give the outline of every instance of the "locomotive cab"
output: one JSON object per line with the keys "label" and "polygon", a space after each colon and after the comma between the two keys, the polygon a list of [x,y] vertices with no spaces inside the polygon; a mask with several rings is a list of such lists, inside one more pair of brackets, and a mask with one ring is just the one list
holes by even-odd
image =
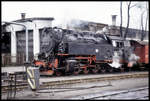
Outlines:
{"label": "locomotive cab", "polygon": [[114,48],[114,54],[115,52],[114,58],[116,54],[117,58],[118,56],[119,61],[118,62],[120,63],[117,63],[122,65],[119,67],[127,67],[128,63],[131,61],[130,58],[133,54],[133,46],[132,48],[131,44],[129,40],[124,40],[123,38],[115,36],[109,36],[112,40],[112,44]]}

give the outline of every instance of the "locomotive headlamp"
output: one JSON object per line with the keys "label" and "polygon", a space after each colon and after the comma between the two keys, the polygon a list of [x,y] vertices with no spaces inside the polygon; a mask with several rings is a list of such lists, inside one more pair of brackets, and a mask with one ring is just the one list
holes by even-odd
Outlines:
{"label": "locomotive headlamp", "polygon": [[95,52],[98,53],[100,51],[97,49],[95,49]]}

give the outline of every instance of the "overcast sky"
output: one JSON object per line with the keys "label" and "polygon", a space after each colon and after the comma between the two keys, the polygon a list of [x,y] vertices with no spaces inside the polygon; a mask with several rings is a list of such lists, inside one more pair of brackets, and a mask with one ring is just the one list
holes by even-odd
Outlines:
{"label": "overcast sky", "polygon": [[[110,24],[111,26],[112,22],[111,15],[118,15],[117,18],[117,24],[119,27],[120,23],[120,1],[112,2],[72,2],[48,2],[5,2],[3,0],[2,5],[2,21],[11,21],[16,20],[21,18],[20,12],[21,13],[26,13],[26,18],[37,17],[54,17],[55,19],[55,21],[53,21],[53,26],[59,25],[61,24],[65,24],[72,19],[77,19],[90,21],[108,24]],[[130,12],[131,16],[130,28],[135,28],[139,29],[140,25],[140,18],[141,10],[135,7],[133,7]],[[123,2],[123,26],[126,26],[127,18],[127,6],[126,2]],[[144,24],[145,26],[146,16],[147,13],[144,13]],[[133,5],[138,2],[132,2],[132,6]],[[145,3],[144,1],[143,4]]]}

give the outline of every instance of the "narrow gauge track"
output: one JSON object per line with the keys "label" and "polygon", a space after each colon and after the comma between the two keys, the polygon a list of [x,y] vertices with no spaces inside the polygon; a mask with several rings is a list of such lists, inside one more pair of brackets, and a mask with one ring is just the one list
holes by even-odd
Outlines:
{"label": "narrow gauge track", "polygon": [[[136,72],[138,73],[132,72],[131,73],[129,72],[127,73],[122,74],[117,74],[113,76],[112,75],[110,76],[99,77],[91,78],[93,77],[89,78],[78,79],[66,80],[61,80],[55,81],[43,82],[41,86],[40,84],[40,89],[44,89],[43,88],[51,86],[51,87],[55,87],[61,85],[73,84],[87,82],[92,82],[101,81],[116,80],[122,79],[133,78],[141,78],[148,77],[148,72]],[[24,83],[16,84],[16,88],[15,88],[13,84],[12,86],[12,90],[17,89],[15,90],[17,91],[24,90],[22,89],[28,88],[28,83],[26,82],[22,82]],[[7,91],[8,89],[9,91],[9,85],[1,85],[2,91],[2,93],[6,93]]]}
{"label": "narrow gauge track", "polygon": [[[81,90],[88,89],[99,88],[104,87],[113,86],[111,84],[107,84],[105,85],[96,86],[86,87],[76,87],[66,88],[68,87],[63,88],[59,87],[51,88],[45,88],[40,90],[39,88],[39,91],[36,93],[54,93],[63,92],[72,91]],[[45,92],[45,90],[46,90],[46,91]]]}
{"label": "narrow gauge track", "polygon": [[108,76],[106,73],[107,76],[100,77],[96,77],[92,78],[94,77],[89,78],[77,79],[66,80],[62,80],[50,82],[43,82],[42,86],[41,84],[42,87],[47,86],[54,86],[58,85],[73,84],[77,83],[90,82],[102,81],[115,80],[123,79],[132,78],[137,78],[148,77],[148,73],[146,72],[142,72],[144,73],[139,72],[135,73],[133,72],[131,73],[117,74],[113,76],[111,74],[110,77],[108,73]]}
{"label": "narrow gauge track", "polygon": [[[90,100],[106,99],[115,99],[115,96],[122,96],[123,97],[123,96],[128,94],[131,93],[135,95],[137,94],[135,93],[139,93],[145,90],[149,90],[149,87],[145,87],[141,88],[127,90],[119,91],[115,92],[117,91],[110,93],[103,94],[99,94],[95,95],[97,94],[94,95],[94,94],[90,96],[88,94],[88,97],[82,96],[81,99]],[[137,98],[137,96],[133,98],[130,99],[138,99],[147,98],[150,96],[146,95],[140,95],[139,97],[139,94]],[[125,98],[121,98],[123,99]]]}

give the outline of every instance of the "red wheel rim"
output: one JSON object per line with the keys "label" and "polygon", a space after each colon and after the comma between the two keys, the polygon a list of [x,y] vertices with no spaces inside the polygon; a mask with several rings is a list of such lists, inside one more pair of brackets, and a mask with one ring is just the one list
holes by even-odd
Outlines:
{"label": "red wheel rim", "polygon": [[63,74],[59,71],[56,71],[56,76],[61,76]]}
{"label": "red wheel rim", "polygon": [[76,69],[78,70],[75,70],[73,74],[76,75],[78,75],[80,71],[80,69]]}
{"label": "red wheel rim", "polygon": [[85,69],[84,68],[84,72],[83,70],[84,74],[88,74],[89,72],[89,70]]}
{"label": "red wheel rim", "polygon": [[92,71],[94,74],[98,73],[99,69],[97,68],[93,68]]}
{"label": "red wheel rim", "polygon": [[107,71],[104,69],[102,69],[101,72],[104,73]]}
{"label": "red wheel rim", "polygon": [[113,72],[113,68],[111,68],[108,70],[111,74]]}
{"label": "red wheel rim", "polygon": [[124,68],[120,68],[120,71],[123,72],[124,72]]}
{"label": "red wheel rim", "polygon": [[75,70],[74,75],[78,75],[79,73],[79,71],[76,71]]}

